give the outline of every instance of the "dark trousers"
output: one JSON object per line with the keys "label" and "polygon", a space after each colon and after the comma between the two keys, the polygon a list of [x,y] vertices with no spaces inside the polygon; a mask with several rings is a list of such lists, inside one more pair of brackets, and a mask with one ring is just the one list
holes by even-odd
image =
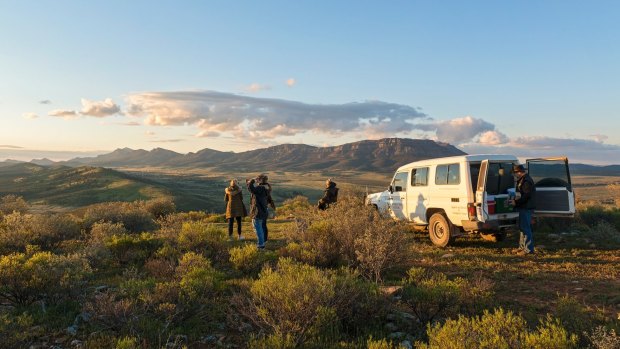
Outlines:
{"label": "dark trousers", "polygon": [[227,219],[228,223],[228,232],[229,236],[232,236],[233,232],[233,227],[235,219],[237,223],[237,231],[238,235],[241,235],[241,218],[243,217],[235,217],[233,218],[229,218]]}

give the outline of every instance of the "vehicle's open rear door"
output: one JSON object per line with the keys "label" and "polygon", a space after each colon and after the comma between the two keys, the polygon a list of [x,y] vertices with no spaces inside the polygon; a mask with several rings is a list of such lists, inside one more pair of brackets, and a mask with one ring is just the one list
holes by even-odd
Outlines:
{"label": "vehicle's open rear door", "polygon": [[528,174],[532,177],[536,187],[536,207],[534,212],[536,216],[559,216],[572,217],[575,213],[575,197],[571,182],[568,161],[567,157],[552,158],[527,159]]}
{"label": "vehicle's open rear door", "polygon": [[478,179],[475,196],[477,217],[479,221],[484,222],[489,218],[489,214],[487,202],[486,184],[487,174],[489,166],[489,160],[483,160],[480,165]]}

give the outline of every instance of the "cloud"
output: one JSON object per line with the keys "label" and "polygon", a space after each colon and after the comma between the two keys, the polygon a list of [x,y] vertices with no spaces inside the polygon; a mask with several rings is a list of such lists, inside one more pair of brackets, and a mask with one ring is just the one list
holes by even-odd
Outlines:
{"label": "cloud", "polygon": [[119,106],[113,102],[111,98],[107,98],[103,101],[93,101],[83,98],[82,97],[81,102],[83,107],[81,111],[82,115],[97,117],[105,117],[120,113],[121,110]]}
{"label": "cloud", "polygon": [[216,133],[225,133],[253,138],[269,138],[294,135],[311,131],[332,135],[344,132],[378,132],[393,136],[397,133],[405,133],[417,128],[414,121],[427,119],[426,115],[417,108],[406,105],[377,101],[356,102],[343,104],[310,104],[286,100],[251,97],[213,91],[181,91],[177,92],[151,92],[131,94],[127,97],[129,115],[145,117],[145,124],[162,126],[175,125],[195,125],[199,130],[198,136],[212,136]]}
{"label": "cloud", "polygon": [[151,131],[145,131],[145,135],[148,136],[154,136],[155,134],[155,132]]}
{"label": "cloud", "polygon": [[270,90],[272,88],[271,87],[267,85],[263,85],[256,83],[252,83],[252,84],[244,88],[244,91],[251,93],[254,93],[266,90]]}
{"label": "cloud", "polygon": [[23,118],[28,119],[35,119],[39,117],[36,113],[29,112],[27,113],[23,113],[22,116]]}
{"label": "cloud", "polygon": [[0,149],[23,149],[23,147],[11,145],[0,145]]}
{"label": "cloud", "polygon": [[[454,144],[459,144],[470,141],[476,137],[481,135],[489,131],[495,131],[495,125],[481,119],[474,118],[470,116],[459,118],[457,118],[445,121],[441,121],[424,125],[420,125],[420,128],[426,131],[434,131],[438,140]],[[490,133],[487,137],[493,137]]]}
{"label": "cloud", "polygon": [[139,122],[134,121],[130,121],[130,122],[119,123],[120,125],[127,126],[139,126],[143,125]]}
{"label": "cloud", "polygon": [[60,109],[56,109],[51,111],[47,114],[50,116],[57,117],[62,117],[66,119],[69,119],[74,118],[78,116],[77,112],[74,110]]}
{"label": "cloud", "polygon": [[509,142],[509,138],[504,134],[498,131],[484,131],[484,132],[480,134],[478,138],[478,144],[493,145],[500,145]]}
{"label": "cloud", "polygon": [[155,143],[175,143],[182,142],[185,140],[181,139],[166,139],[162,140],[152,140],[148,142]]}
{"label": "cloud", "polygon": [[290,87],[292,87],[296,84],[296,80],[294,78],[290,78],[286,80],[286,85]]}
{"label": "cloud", "polygon": [[612,163],[616,164],[620,163],[620,145],[607,144],[589,139],[567,138],[558,138],[543,136],[528,136],[509,139],[504,143],[495,145],[491,144],[475,143],[469,143],[460,146],[464,151],[471,154],[492,153],[513,154],[521,158],[532,158],[549,157],[568,156],[570,162],[607,164]]}
{"label": "cloud", "polygon": [[47,105],[52,104],[51,100],[46,100],[48,99],[39,101],[39,104],[42,104]]}

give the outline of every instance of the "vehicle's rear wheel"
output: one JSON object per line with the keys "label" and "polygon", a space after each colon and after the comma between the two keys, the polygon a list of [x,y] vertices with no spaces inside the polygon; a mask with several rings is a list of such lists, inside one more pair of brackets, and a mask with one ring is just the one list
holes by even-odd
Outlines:
{"label": "vehicle's rear wheel", "polygon": [[430,238],[433,244],[440,247],[444,247],[454,240],[452,224],[449,221],[443,214],[439,213],[434,213],[431,217],[429,221],[429,225],[428,229]]}

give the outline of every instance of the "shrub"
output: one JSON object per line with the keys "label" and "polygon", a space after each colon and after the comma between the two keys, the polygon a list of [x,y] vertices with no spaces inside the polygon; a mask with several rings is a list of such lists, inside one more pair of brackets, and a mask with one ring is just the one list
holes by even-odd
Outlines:
{"label": "shrub", "polygon": [[367,349],[404,349],[405,347],[401,345],[397,345],[385,339],[376,340],[371,337],[367,340],[366,345]]}
{"label": "shrub", "polygon": [[63,242],[70,239],[75,239],[79,237],[81,232],[80,226],[75,217],[68,215],[43,215],[23,214],[16,211],[8,215],[4,216],[0,225],[0,251],[24,251],[26,246],[31,244],[41,246],[42,249],[49,250],[55,249]]}
{"label": "shrub", "polygon": [[139,201],[134,203],[118,202],[111,202],[92,205],[86,211],[84,215],[84,226],[89,229],[97,222],[103,221],[113,223],[122,223],[125,228],[130,232],[137,233],[154,230],[156,226],[153,215],[146,210]]}
{"label": "shrub", "polygon": [[25,213],[29,210],[29,206],[27,202],[21,197],[14,195],[7,195],[0,198],[0,217],[3,215],[10,214],[14,212]]}
{"label": "shrub", "polygon": [[185,222],[183,224],[177,240],[180,248],[184,251],[192,251],[206,254],[217,259],[227,260],[229,258],[223,258],[227,253],[226,244],[227,234],[223,229],[219,228],[212,224],[207,224],[200,222]]}
{"label": "shrub", "polygon": [[311,210],[299,215],[296,221],[298,230],[289,235],[289,239],[299,244],[299,246],[292,245],[298,250],[283,251],[290,252],[292,257],[309,256],[315,259],[316,266],[336,266],[340,264],[345,264],[352,268],[359,268],[363,276],[371,280],[380,281],[385,271],[398,265],[404,257],[404,227],[403,223],[384,217],[372,207],[364,205],[363,200],[355,197],[344,197],[337,204],[324,211]]}
{"label": "shrub", "polygon": [[[584,333],[592,327],[593,318],[588,313],[584,306],[580,304],[576,298],[565,295],[558,298],[557,304],[554,315],[560,320],[562,324],[570,333],[574,333],[580,335]],[[587,338],[583,337],[580,342],[581,346],[585,346]]]}
{"label": "shrub", "polygon": [[143,202],[142,207],[154,217],[158,219],[167,216],[176,212],[176,207],[172,198],[161,198],[153,199]]}
{"label": "shrub", "polygon": [[609,330],[602,326],[599,326],[594,329],[587,336],[591,343],[593,349],[616,349],[620,348],[620,338],[613,329]]}
{"label": "shrub", "polygon": [[490,299],[492,294],[491,289],[492,285],[489,281],[478,280],[474,283],[462,278],[448,279],[445,274],[429,272],[421,268],[412,267],[408,272],[407,276],[403,281],[403,287],[401,291],[402,301],[416,316],[422,324],[444,317],[461,312],[475,312],[485,300]]}
{"label": "shrub", "polygon": [[128,336],[121,338],[116,342],[116,349],[138,349],[139,347],[137,338]]}
{"label": "shrub", "polygon": [[225,214],[209,214],[204,220],[204,222],[209,223],[227,223]]}
{"label": "shrub", "polygon": [[246,244],[240,247],[235,247],[229,250],[230,257],[230,261],[235,269],[239,270],[245,273],[252,274],[258,273],[266,261],[276,260],[277,256],[272,251],[259,251],[257,247],[253,244]]}
{"label": "shrub", "polygon": [[137,236],[128,234],[120,235],[115,235],[106,241],[105,245],[116,259],[118,261],[122,264],[133,263],[142,263],[148,259],[153,253],[163,245],[162,241],[156,238],[151,233],[143,233]]}
{"label": "shrub", "polygon": [[[380,314],[375,307],[380,303],[374,289],[365,282],[358,280],[357,276],[345,270],[340,273],[322,270],[284,258],[279,261],[276,269],[268,268],[263,269],[258,280],[253,281],[246,297],[236,298],[236,304],[244,315],[267,331],[270,337],[256,343],[269,343],[273,341],[292,343],[297,347],[311,339],[315,341],[337,337],[339,329],[354,329],[358,330],[373,323],[373,315]],[[247,304],[243,303],[247,299]]]}
{"label": "shrub", "polygon": [[291,216],[289,215],[295,216],[301,213],[306,212],[313,209],[313,205],[311,205],[307,197],[303,196],[297,196],[290,199],[285,200],[278,208],[277,206],[276,213],[280,216]]}
{"label": "shrub", "polygon": [[14,304],[27,305],[37,301],[43,301],[54,303],[64,299],[70,299],[80,290],[86,278],[91,272],[89,265],[84,259],[76,255],[65,256],[53,254],[49,252],[37,252],[31,255],[16,253],[0,257],[0,297]]}
{"label": "shrub", "polygon": [[561,327],[558,322],[548,318],[542,321],[536,331],[530,331],[527,327],[526,321],[521,317],[510,312],[506,312],[500,308],[491,313],[487,311],[480,317],[469,318],[461,316],[453,320],[448,320],[443,324],[438,323],[433,326],[429,325],[427,331],[428,343],[416,343],[417,348],[428,349],[439,348],[456,349],[534,348],[538,349],[551,348],[559,349],[568,348],[576,348],[577,340],[576,336],[568,334],[566,330]]}
{"label": "shrub", "polygon": [[219,286],[219,281],[220,277],[216,270],[211,265],[210,261],[201,255],[193,252],[188,252],[182,256],[176,269],[176,273],[180,279],[179,282],[181,293],[185,300],[190,302],[203,300],[214,294]]}
{"label": "shrub", "polygon": [[608,207],[597,205],[591,205],[587,206],[578,206],[578,219],[584,223],[589,226],[594,226],[602,221],[606,222],[614,227],[616,231],[620,229],[620,208],[616,207]]}

